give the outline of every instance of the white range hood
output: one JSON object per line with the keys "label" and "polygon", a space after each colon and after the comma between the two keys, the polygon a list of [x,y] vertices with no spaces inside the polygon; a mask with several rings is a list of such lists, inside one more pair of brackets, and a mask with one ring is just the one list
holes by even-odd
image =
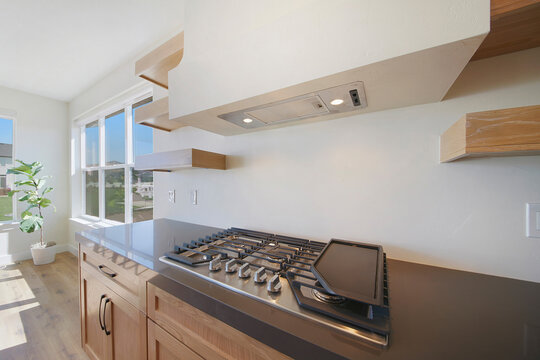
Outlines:
{"label": "white range hood", "polygon": [[[288,0],[264,1],[242,0],[199,0],[186,2],[184,57],[179,66],[169,72],[170,117],[176,121],[224,135],[232,135],[312,121],[330,119],[360,113],[432,102],[441,100],[476,50],[489,30],[490,0],[416,0],[400,1],[360,0],[328,1]],[[359,106],[351,105],[350,89],[355,89],[362,98]],[[341,105],[331,105],[331,101],[338,98],[344,100]]]}

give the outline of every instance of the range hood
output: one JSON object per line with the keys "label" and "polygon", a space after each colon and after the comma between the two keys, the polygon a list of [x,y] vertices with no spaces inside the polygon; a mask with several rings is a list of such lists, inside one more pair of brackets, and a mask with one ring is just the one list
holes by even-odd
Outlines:
{"label": "range hood", "polygon": [[[224,135],[234,135],[315,121],[326,120],[362,113],[440,101],[473,55],[489,31],[490,0],[459,0],[438,2],[419,0],[387,2],[378,0],[308,1],[291,1],[279,0],[268,2],[235,0],[233,5],[219,0],[186,1],[184,28],[185,34],[185,51],[181,64],[169,72],[170,118],[181,123]],[[348,87],[358,90],[360,105],[351,107]],[[345,101],[340,107],[331,105],[334,96]],[[339,96],[331,93],[340,90]]]}
{"label": "range hood", "polygon": [[361,82],[356,82],[323,90],[314,93],[306,94],[267,104],[265,104],[220,115],[218,117],[222,119],[246,129],[253,129],[276,124],[334,114],[344,113],[365,108],[367,104],[363,83]]}

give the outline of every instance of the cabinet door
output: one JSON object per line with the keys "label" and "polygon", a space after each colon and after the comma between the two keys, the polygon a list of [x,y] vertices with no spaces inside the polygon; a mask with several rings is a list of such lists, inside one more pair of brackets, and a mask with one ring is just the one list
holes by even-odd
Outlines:
{"label": "cabinet door", "polygon": [[152,320],[148,319],[148,360],[202,360],[203,358],[198,355],[182,343],[153,322]]}
{"label": "cabinet door", "polygon": [[107,346],[107,340],[104,332],[101,328],[100,321],[100,314],[102,313],[104,298],[101,297],[107,293],[107,288],[93,277],[81,270],[80,280],[81,302],[81,335],[83,348],[89,357],[93,360],[103,360],[108,357]]}
{"label": "cabinet door", "polygon": [[134,306],[129,303],[117,294],[109,290],[107,297],[108,301],[104,308],[105,324],[107,332],[106,334],[108,353],[108,358],[112,360],[145,360],[147,356],[146,325],[146,316]]}

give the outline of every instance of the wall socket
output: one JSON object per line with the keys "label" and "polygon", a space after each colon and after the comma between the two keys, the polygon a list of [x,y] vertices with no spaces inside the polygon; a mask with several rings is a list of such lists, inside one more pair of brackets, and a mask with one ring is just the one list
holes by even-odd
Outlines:
{"label": "wall socket", "polygon": [[192,205],[198,205],[198,189],[197,191],[196,189],[191,191],[190,196]]}
{"label": "wall socket", "polygon": [[175,190],[169,190],[168,193],[168,201],[171,203],[175,203]]}

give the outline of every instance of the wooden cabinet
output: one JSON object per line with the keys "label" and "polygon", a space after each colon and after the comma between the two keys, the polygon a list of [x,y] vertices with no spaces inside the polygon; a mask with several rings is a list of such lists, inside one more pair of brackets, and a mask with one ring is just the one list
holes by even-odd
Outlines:
{"label": "wooden cabinet", "polygon": [[202,358],[181,342],[168,333],[149,319],[148,322],[148,360],[202,360]]}
{"label": "wooden cabinet", "polygon": [[289,357],[190,305],[148,282],[149,278],[155,275],[153,271],[98,245],[92,246],[80,244],[79,251],[81,338],[82,346],[91,360],[158,360],[243,359],[266,360],[290,359]]}
{"label": "wooden cabinet", "polygon": [[203,358],[208,359],[258,359],[263,360],[290,359],[287,356],[245,334],[242,332],[199,310],[148,282],[147,292],[148,296],[148,317],[182,343],[186,345]]}
{"label": "wooden cabinet", "polygon": [[107,347],[107,341],[105,333],[102,327],[102,319],[103,301],[106,295],[107,289],[101,283],[91,276],[81,270],[80,287],[81,314],[81,333],[82,345],[89,358],[93,360],[105,359],[108,358]]}
{"label": "wooden cabinet", "polygon": [[107,287],[86,271],[81,270],[81,327],[83,348],[91,359],[98,360],[104,359],[113,360],[141,360],[146,359],[146,316],[136,308]]}

